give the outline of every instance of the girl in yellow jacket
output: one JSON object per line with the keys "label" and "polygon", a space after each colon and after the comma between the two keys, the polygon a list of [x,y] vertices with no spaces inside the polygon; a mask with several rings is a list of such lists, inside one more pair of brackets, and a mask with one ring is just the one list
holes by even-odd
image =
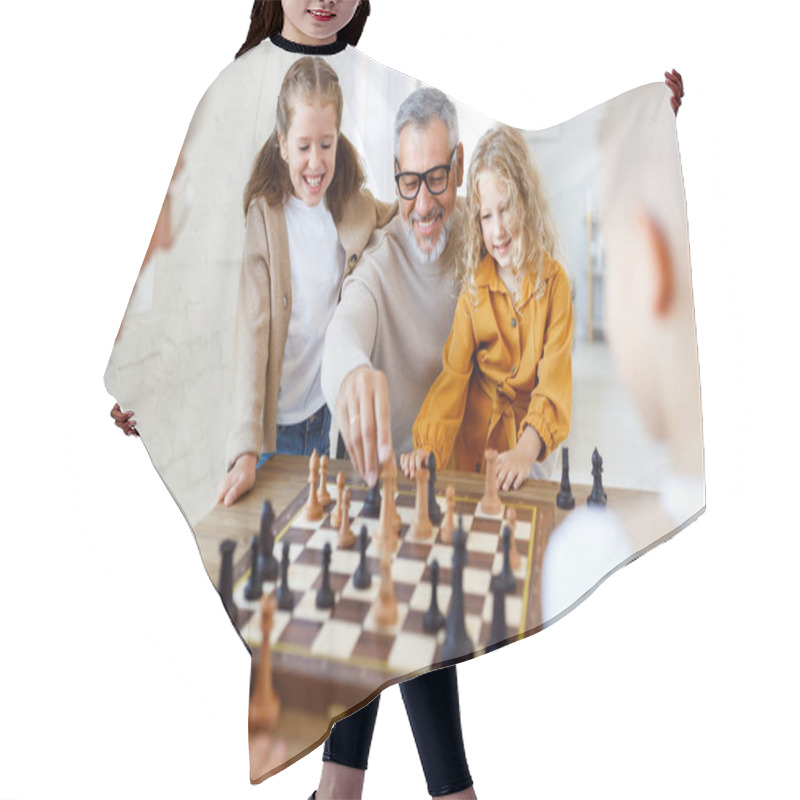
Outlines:
{"label": "girl in yellow jacket", "polygon": [[336,306],[344,278],[355,266],[375,227],[387,224],[397,206],[378,202],[364,186],[364,176],[355,147],[340,132],[344,99],[336,72],[323,58],[306,56],[295,61],[286,73],[278,99],[275,128],[256,159],[245,193],[246,230],[236,321],[233,423],[227,446],[229,470],[220,487],[218,500],[229,506],[254,485],[257,466],[273,451],[307,456],[314,450],[328,454],[330,415],[322,395],[320,375],[324,333]]}
{"label": "girl in yellow jacket", "polygon": [[[463,286],[449,337],[443,351],[443,369],[429,391],[413,427],[414,448],[435,454],[438,465],[466,471],[484,471],[484,450],[498,449],[498,487],[507,490],[521,486],[536,461],[541,461],[568,436],[570,424],[572,383],[571,350],[573,334],[573,314],[569,281],[563,267],[550,256],[555,246],[555,235],[538,176],[523,136],[515,129],[500,125],[489,130],[479,141],[468,173],[468,222],[463,270]],[[404,472],[414,472],[412,456],[403,456]]]}

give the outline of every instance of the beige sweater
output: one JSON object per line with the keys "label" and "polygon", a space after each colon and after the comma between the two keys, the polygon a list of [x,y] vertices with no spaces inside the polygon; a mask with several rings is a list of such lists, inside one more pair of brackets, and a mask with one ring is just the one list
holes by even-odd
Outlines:
{"label": "beige sweater", "polygon": [[412,426],[427,393],[442,368],[442,349],[450,331],[458,296],[457,261],[461,254],[465,216],[462,205],[458,203],[455,209],[448,244],[438,260],[427,264],[420,263],[409,243],[399,214],[384,228],[376,232],[357,272],[345,281],[342,296],[327,331],[322,364],[322,389],[329,406],[334,410],[342,380],[356,367],[367,365],[385,372],[389,390],[393,447],[398,454],[412,450]]}
{"label": "beige sweater", "polygon": [[[239,455],[247,453],[261,454],[275,449],[277,408],[284,350],[292,308],[291,279],[288,236],[283,206],[269,207],[263,197],[251,201],[247,214],[244,250],[239,284],[234,355],[235,370],[232,424],[227,446],[227,469],[231,467]],[[385,225],[395,214],[398,206],[377,201],[368,190],[362,190],[346,204],[342,219],[337,226],[340,241],[345,251],[344,278],[353,271],[375,228]]]}

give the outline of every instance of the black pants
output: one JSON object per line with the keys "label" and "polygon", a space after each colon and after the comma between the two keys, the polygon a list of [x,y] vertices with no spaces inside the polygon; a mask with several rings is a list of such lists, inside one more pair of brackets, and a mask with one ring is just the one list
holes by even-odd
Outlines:
{"label": "black pants", "polygon": [[[461,728],[456,670],[454,666],[430,672],[399,685],[426,779],[429,794],[434,797],[461,791],[473,785],[466,759]],[[370,704],[335,724],[324,746],[323,760],[366,771],[369,752],[380,700],[379,695]]]}

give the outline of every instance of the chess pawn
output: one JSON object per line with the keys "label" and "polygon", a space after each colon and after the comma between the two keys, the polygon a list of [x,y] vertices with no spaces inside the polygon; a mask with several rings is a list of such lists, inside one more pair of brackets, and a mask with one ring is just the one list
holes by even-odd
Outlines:
{"label": "chess pawn", "polygon": [[320,476],[318,496],[318,500],[323,507],[327,507],[331,502],[331,496],[327,488],[328,458],[327,454],[322,454],[320,461]]}
{"label": "chess pawn", "polygon": [[358,538],[360,559],[356,570],[353,577],[353,584],[356,589],[368,589],[371,585],[371,577],[368,566],[366,553],[368,546],[368,538],[366,526],[362,524]]}
{"label": "chess pawn", "polygon": [[439,565],[438,560],[434,559],[430,565],[431,598],[430,605],[423,617],[423,628],[428,632],[435,632],[445,626],[445,619],[438,606],[438,599]]}
{"label": "chess pawn", "polygon": [[455,504],[455,488],[451,483],[446,490],[446,508],[445,517],[440,528],[440,537],[443,544],[452,544],[453,540],[453,533],[455,526],[454,516]]}
{"label": "chess pawn", "polygon": [[502,509],[502,505],[497,488],[497,467],[496,462],[498,454],[496,450],[490,449],[485,452],[486,468],[485,491],[481,501],[481,506],[484,513],[492,515],[499,514]]}
{"label": "chess pawn", "polygon": [[304,508],[304,513],[306,521],[317,521],[321,519],[323,515],[323,508],[319,501],[317,494],[317,487],[319,467],[319,457],[315,448],[309,460],[309,492],[308,499]]}
{"label": "chess pawn", "polygon": [[339,528],[341,523],[343,499],[345,484],[345,477],[344,472],[340,471],[337,476],[337,501],[330,518],[330,523],[332,527]]}
{"label": "chess pawn", "polygon": [[510,561],[511,569],[515,572],[519,570],[521,566],[521,558],[517,546],[515,537],[516,515],[516,509],[512,508],[508,508],[506,515],[506,522],[510,532]]}
{"label": "chess pawn", "polygon": [[280,713],[280,699],[274,691],[272,679],[271,648],[270,636],[273,624],[276,601],[273,595],[264,595],[261,606],[261,626],[262,640],[253,694],[250,701],[248,724],[250,731],[269,731],[275,729]]}
{"label": "chess pawn", "polygon": [[351,492],[348,486],[344,491],[343,506],[337,544],[339,548],[346,549],[353,547],[355,541],[355,537],[352,531],[350,523],[349,511],[351,499]]}
{"label": "chess pawn", "polygon": [[409,536],[412,540],[419,541],[425,541],[430,540],[433,534],[433,528],[429,517],[428,500],[428,487],[429,471],[424,466],[417,469],[416,477],[417,489],[415,509],[415,519],[409,531]]}

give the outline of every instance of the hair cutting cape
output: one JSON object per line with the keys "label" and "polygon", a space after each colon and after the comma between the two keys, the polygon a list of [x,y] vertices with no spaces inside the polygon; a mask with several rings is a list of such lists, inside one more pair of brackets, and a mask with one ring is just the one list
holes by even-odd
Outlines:
{"label": "hair cutting cape", "polygon": [[[277,97],[287,68],[301,56],[266,40],[226,68],[203,97],[191,122],[161,220],[169,232],[143,265],[107,366],[105,385],[123,408],[135,410],[139,432],[155,467],[195,533],[211,581],[221,592],[222,540],[235,540],[231,590],[239,634],[253,656],[252,694],[266,690],[280,701],[273,718],[251,722],[251,779],[258,783],[324,741],[332,721],[363,705],[386,686],[442,665],[447,629],[426,633],[421,620],[430,603],[430,561],[440,561],[439,608],[447,617],[454,592],[454,547],[443,543],[435,525],[432,544],[413,546],[406,539],[414,513],[414,490],[407,484],[396,501],[402,524],[392,569],[400,619],[387,629],[373,623],[370,609],[380,583],[377,550],[371,550],[372,587],[361,594],[351,586],[359,551],[338,554],[329,508],[319,522],[304,524],[301,507],[308,485],[301,476],[294,493],[274,495],[262,471],[255,490],[230,508],[215,507],[217,488],[226,471],[226,442],[231,426],[237,298],[245,237],[243,194],[256,156],[274,127]],[[556,256],[570,278],[574,311],[572,419],[568,438],[574,511],[559,508],[556,499],[562,487],[561,447],[549,464],[551,482],[528,482],[528,491],[503,493],[500,513],[481,510],[482,476],[456,476],[457,507],[466,535],[462,621],[472,648],[448,660],[462,661],[540,630],[580,602],[609,574],[682,528],[704,510],[703,475],[675,475],[664,447],[647,436],[608,352],[606,291],[608,282],[604,203],[631,197],[644,164],[659,167],[641,202],[678,220],[671,246],[689,269],[685,203],[674,119],[665,85],[652,83],[544,131],[523,131],[544,185],[560,243]],[[344,96],[342,131],[359,151],[371,192],[380,200],[395,200],[393,123],[399,105],[419,84],[349,48],[324,57],[338,73]],[[293,611],[276,610],[270,634],[271,686],[258,668],[262,660],[261,600],[247,601],[244,592],[250,578],[250,539],[259,532],[262,502],[271,499],[276,517],[274,554],[280,561],[283,538],[291,542],[288,579],[296,600]],[[491,576],[502,571],[501,519],[512,505],[517,513],[515,589],[505,596],[505,620],[495,620]],[[467,170],[477,139],[496,122],[456,102]],[[324,541],[332,543],[333,610],[316,608]],[[601,453],[606,506],[586,506],[593,483],[593,447]],[[351,518],[357,535],[365,489],[351,471]],[[685,364],[700,413],[696,349]],[[445,478],[439,476],[436,499],[445,512]],[[702,430],[691,430],[702,465]],[[330,473],[327,484],[336,502],[336,474]],[[263,583],[264,595],[273,594],[278,580]],[[634,295],[613,308],[637,303]],[[414,309],[405,310],[412,326]]]}

